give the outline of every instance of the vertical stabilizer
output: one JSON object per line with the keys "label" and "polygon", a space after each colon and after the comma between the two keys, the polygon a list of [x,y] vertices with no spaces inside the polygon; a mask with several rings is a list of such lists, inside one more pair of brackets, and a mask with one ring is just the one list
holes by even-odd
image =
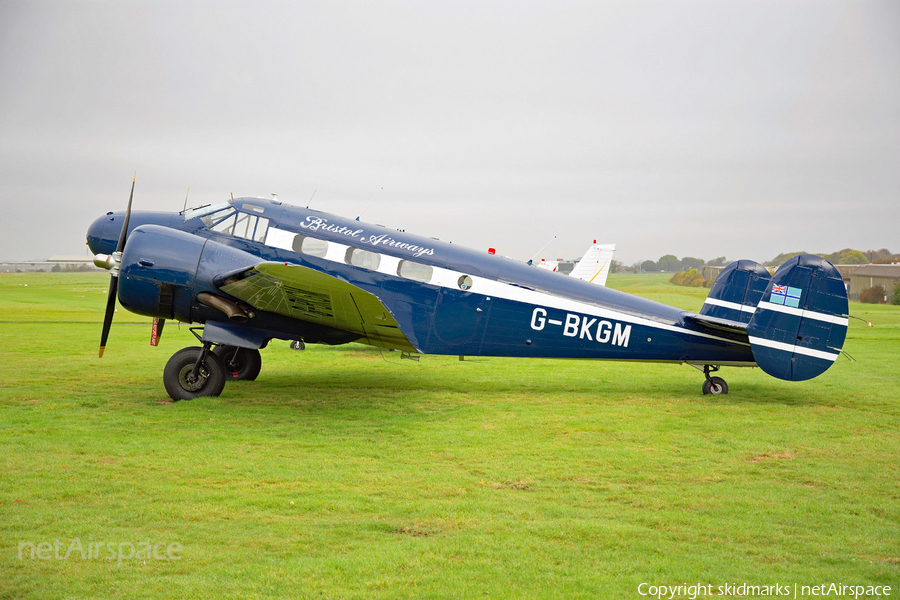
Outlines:
{"label": "vertical stabilizer", "polygon": [[615,249],[615,244],[598,244],[594,243],[588,249],[582,258],[576,265],[570,274],[571,277],[591,282],[598,285],[605,286],[610,269]]}
{"label": "vertical stabilizer", "polygon": [[805,254],[789,259],[778,269],[766,288],[764,294],[747,326],[747,331],[753,354],[758,365],[768,374],[784,380],[803,381],[821,374],[833,364],[840,354],[846,335],[848,324],[848,303],[846,291],[840,273],[826,260],[817,256]]}
{"label": "vertical stabilizer", "polygon": [[740,260],[731,263],[718,275],[700,312],[702,315],[745,323],[748,323],[755,312],[771,279],[768,270],[760,264],[750,260]]}

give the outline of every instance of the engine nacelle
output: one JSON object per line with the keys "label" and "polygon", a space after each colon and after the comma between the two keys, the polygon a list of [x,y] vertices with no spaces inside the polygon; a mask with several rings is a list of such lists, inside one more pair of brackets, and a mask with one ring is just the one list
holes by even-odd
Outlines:
{"label": "engine nacelle", "polygon": [[250,266],[259,262],[258,257],[202,237],[171,228],[155,225],[144,225],[133,230],[129,236],[122,256],[119,274],[118,299],[125,309],[138,314],[186,322],[205,321],[209,315],[221,315],[220,311],[204,306],[196,300],[198,294],[207,293],[220,294],[212,282],[216,275]]}

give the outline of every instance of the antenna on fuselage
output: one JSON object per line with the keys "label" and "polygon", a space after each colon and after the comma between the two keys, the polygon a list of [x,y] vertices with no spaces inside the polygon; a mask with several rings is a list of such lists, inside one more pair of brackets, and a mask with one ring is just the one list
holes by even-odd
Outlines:
{"label": "antenna on fuselage", "polygon": [[183,211],[181,212],[185,212],[188,199],[189,192],[189,188],[188,187],[184,203]]}
{"label": "antenna on fuselage", "polygon": [[317,187],[312,194],[310,198],[306,207],[308,209],[311,202],[317,191]]}
{"label": "antenna on fuselage", "polygon": [[530,264],[541,252],[554,241],[557,237],[555,234],[528,262]]}
{"label": "antenna on fuselage", "polygon": [[360,213],[359,216],[356,217],[356,221],[359,221],[362,215],[371,205],[380,193],[380,191],[384,191],[382,186],[376,193],[366,206]]}

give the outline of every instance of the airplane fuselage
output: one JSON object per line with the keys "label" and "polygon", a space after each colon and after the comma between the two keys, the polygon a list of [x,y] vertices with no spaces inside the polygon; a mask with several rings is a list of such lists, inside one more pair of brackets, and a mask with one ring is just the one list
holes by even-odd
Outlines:
{"label": "airplane fuselage", "polygon": [[[221,295],[223,275],[262,262],[297,264],[345,281],[381,299],[416,352],[426,354],[610,359],[711,364],[754,365],[750,345],[726,333],[711,332],[684,319],[692,313],[572,278],[567,278],[505,257],[475,251],[454,244],[312,210],[255,198],[240,198],[220,206],[175,213],[132,212],[129,227],[131,265],[121,265],[131,282],[118,298],[130,310],[151,316],[205,324],[234,337],[237,344],[264,346],[269,338],[302,339],[312,343],[343,343],[352,341],[391,346],[380,341],[268,311],[257,311],[247,324],[237,324],[223,313],[196,300],[204,292]],[[93,253],[113,253],[124,213],[111,213],[95,221],[87,235]],[[148,239],[146,252],[141,253],[141,232]]]}

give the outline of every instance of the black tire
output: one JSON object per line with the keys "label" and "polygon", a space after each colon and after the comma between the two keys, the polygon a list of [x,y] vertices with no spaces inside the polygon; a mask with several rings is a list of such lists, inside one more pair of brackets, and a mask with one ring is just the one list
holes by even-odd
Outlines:
{"label": "black tire", "polygon": [[724,379],[720,377],[713,377],[703,382],[703,394],[723,395],[728,393],[728,386]]}
{"label": "black tire", "polygon": [[212,351],[218,356],[222,363],[224,368],[226,381],[252,381],[256,379],[260,372],[261,368],[261,355],[258,349],[254,349],[240,348],[232,346],[218,346]]}
{"label": "black tire", "polygon": [[183,400],[189,400],[200,397],[215,397],[220,395],[225,385],[225,372],[221,361],[213,352],[207,353],[206,358],[200,366],[199,376],[193,381],[190,374],[202,350],[200,347],[189,347],[176,352],[167,362],[163,375],[165,388],[171,398],[176,401]]}
{"label": "black tire", "polygon": [[305,349],[305,343],[301,340],[290,341],[290,347],[291,349],[301,351]]}

